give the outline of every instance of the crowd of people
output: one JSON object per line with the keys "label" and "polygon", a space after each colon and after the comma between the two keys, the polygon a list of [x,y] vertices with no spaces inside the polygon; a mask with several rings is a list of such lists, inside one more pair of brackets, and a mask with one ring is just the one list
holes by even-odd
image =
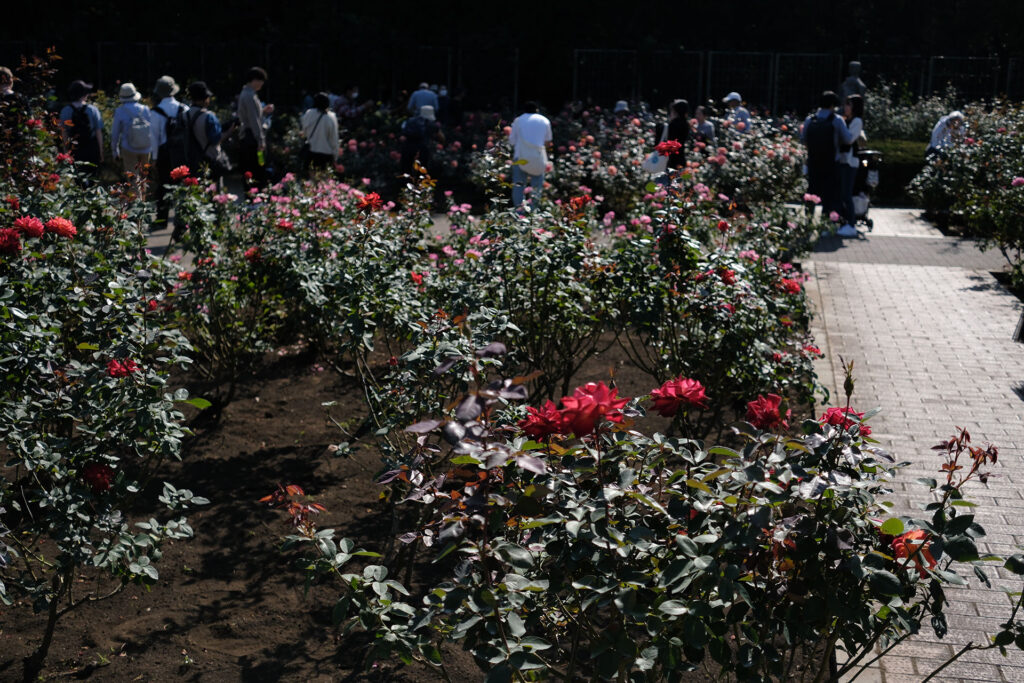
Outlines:
{"label": "crowd of people", "polygon": [[[176,98],[182,90],[171,75],[161,76],[154,84],[149,102],[132,82],[120,84],[108,142],[110,155],[130,177],[142,178],[148,167],[156,205],[156,228],[168,222],[169,208],[166,190],[172,168],[207,166],[211,177],[220,182],[234,167],[257,188],[266,184],[267,138],[274,106],[260,101],[260,92],[269,77],[264,69],[252,66],[235,101],[233,117],[224,126],[210,106],[213,94],[203,81],[192,82],[185,91],[187,103]],[[837,234],[846,237],[855,237],[858,214],[853,188],[860,163],[858,152],[864,141],[864,86],[852,63],[850,77],[841,86],[839,95],[832,91],[822,93],[817,111],[807,117],[800,128],[800,138],[807,148],[806,172],[809,194],[818,197],[826,215],[837,214],[844,221]],[[666,171],[683,167],[696,142],[715,149],[721,132],[712,120],[716,113],[720,122],[742,136],[750,129],[751,115],[737,91],[722,97],[720,111],[712,101],[691,110],[684,98],[670,102],[665,119],[655,124],[651,147],[672,140],[666,163],[657,169],[661,181],[666,181]],[[321,92],[306,96],[299,124],[304,143],[299,158],[306,170],[331,169],[338,163],[341,131],[376,106],[371,102],[360,102],[358,86],[348,84],[340,94]],[[536,102],[527,102],[510,126],[509,141],[512,148],[512,205],[521,211],[542,194],[552,142],[551,124]],[[422,83],[408,97],[400,142],[400,173],[411,174],[417,164],[427,168],[437,145],[445,142],[444,130],[456,106],[445,87]],[[94,86],[77,79],[68,87],[68,101],[59,114],[66,149],[87,168],[96,169],[105,159],[104,128],[99,109],[88,100]],[[937,154],[963,136],[964,115],[954,110],[934,127],[927,155]],[[13,74],[5,67],[0,67],[0,102],[15,98]],[[230,135],[238,135],[236,164],[229,159],[221,144]],[[615,117],[632,116],[629,103],[621,99],[612,109]]]}

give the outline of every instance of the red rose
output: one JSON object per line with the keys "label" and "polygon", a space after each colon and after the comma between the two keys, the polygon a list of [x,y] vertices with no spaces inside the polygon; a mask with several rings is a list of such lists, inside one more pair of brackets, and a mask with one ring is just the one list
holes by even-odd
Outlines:
{"label": "red rose", "polygon": [[572,197],[569,202],[571,210],[574,212],[579,213],[582,209],[593,201],[590,195],[585,194],[577,197]]}
{"label": "red rose", "polygon": [[781,283],[782,288],[789,294],[799,294],[801,291],[801,284],[797,280],[782,278]]}
{"label": "red rose", "polygon": [[0,230],[0,253],[11,254],[18,254],[22,249],[20,238],[20,234],[18,230],[14,228],[5,228]]}
{"label": "red rose", "polygon": [[155,299],[150,299],[147,303],[147,311],[153,311],[157,310],[158,306],[158,301]]}
{"label": "red rose", "polygon": [[250,180],[254,177],[251,171],[245,171],[243,175],[246,180]]}
{"label": "red rose", "polygon": [[657,144],[654,149],[660,154],[666,155],[666,156],[678,153],[683,145],[676,140],[666,140]]}
{"label": "red rose", "polygon": [[247,249],[244,253],[244,257],[247,261],[251,263],[255,263],[261,261],[261,254],[259,246],[254,246]]}
{"label": "red rose", "polygon": [[821,356],[823,355],[820,349],[814,345],[808,344],[803,347],[805,352],[814,355]]}
{"label": "red rose", "polygon": [[17,196],[9,195],[5,199],[11,210],[17,212],[20,208],[20,201]]}
{"label": "red rose", "polygon": [[67,219],[60,217],[55,217],[46,222],[45,227],[48,232],[54,232],[69,239],[73,238],[77,233],[76,227]]}
{"label": "red rose", "polygon": [[527,407],[528,417],[518,422],[519,427],[529,436],[534,439],[541,439],[553,434],[562,434],[566,429],[564,416],[553,402],[549,400],[541,408]]}
{"label": "red rose", "polygon": [[724,220],[720,220],[717,225],[717,231],[724,233],[728,231],[730,226],[728,222]]}
{"label": "red rose", "polygon": [[70,154],[64,153],[59,153],[56,158],[56,161],[62,163],[71,163],[73,160]]}
{"label": "red rose", "polygon": [[[835,426],[840,426],[844,429],[849,429],[855,425],[859,425],[861,435],[866,436],[871,435],[871,428],[867,425],[859,422],[863,417],[865,413],[856,411],[851,408],[830,407],[826,411],[819,419],[820,424],[827,424]],[[857,417],[856,421],[849,416]]]}
{"label": "red rose", "polygon": [[107,371],[109,376],[116,378],[121,378],[126,377],[139,370],[139,366],[132,359],[126,359],[122,362],[112,358],[107,365]]}
{"label": "red rose", "polygon": [[571,397],[562,397],[563,408],[562,413],[565,425],[578,437],[591,433],[600,421],[605,420],[617,423],[623,419],[620,409],[628,402],[628,399],[617,399],[617,389],[610,389],[601,381],[600,383],[590,383],[576,389]]}
{"label": "red rose", "polygon": [[382,200],[378,193],[372,192],[364,195],[357,201],[357,208],[362,211],[368,212],[378,210],[382,208],[383,204]]}
{"label": "red rose", "polygon": [[109,489],[114,476],[114,470],[106,464],[91,462],[84,466],[82,473],[82,479],[91,487],[94,494],[99,494]]}
{"label": "red rose", "polygon": [[753,401],[747,403],[746,420],[758,429],[765,430],[788,429],[788,424],[784,418],[790,418],[791,411],[787,411],[784,417],[779,413],[782,400],[781,396],[769,393],[768,397],[760,395]]}
{"label": "red rose", "polygon": [[23,234],[30,237],[41,237],[44,233],[44,225],[40,219],[28,216],[15,219],[13,226]]}
{"label": "red rose", "polygon": [[277,223],[277,228],[283,231],[291,231],[294,229],[294,225],[291,220],[284,219],[280,219]]}
{"label": "red rose", "polygon": [[183,179],[183,184],[189,186],[199,186],[199,179],[194,177],[187,177]]}
{"label": "red rose", "polygon": [[423,279],[423,274],[419,273],[415,271],[411,271],[410,276],[413,283],[418,286],[422,285]]}
{"label": "red rose", "polygon": [[175,168],[171,170],[170,174],[170,178],[175,181],[181,180],[188,177],[190,174],[190,170],[187,166],[183,165]]}
{"label": "red rose", "polygon": [[664,417],[672,417],[678,412],[679,408],[684,406],[689,407],[694,406],[705,407],[706,403],[705,389],[698,380],[679,377],[666,382],[659,388],[652,390],[651,394],[654,410]]}
{"label": "red rose", "polygon": [[735,271],[731,269],[726,269],[724,268],[719,270],[719,275],[722,280],[725,284],[730,285],[735,284],[736,278]]}
{"label": "red rose", "polygon": [[930,552],[929,534],[925,531],[920,529],[907,532],[895,538],[891,544],[895,556],[901,558],[912,558],[918,571],[920,578],[927,578],[928,574],[925,568],[925,562],[930,570],[938,564]]}

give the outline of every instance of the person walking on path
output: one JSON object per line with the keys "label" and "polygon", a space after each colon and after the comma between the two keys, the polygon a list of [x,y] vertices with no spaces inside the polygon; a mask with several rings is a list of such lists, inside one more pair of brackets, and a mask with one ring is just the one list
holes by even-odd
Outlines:
{"label": "person walking on path", "polygon": [[429,105],[423,105],[418,115],[410,118],[402,126],[404,138],[401,151],[400,169],[402,174],[411,174],[417,157],[420,165],[427,168],[432,157],[434,145],[438,142],[444,143],[444,137],[436,120],[436,113],[433,107]]}
{"label": "person walking on path", "polygon": [[731,124],[737,131],[744,132],[749,128],[750,114],[748,110],[742,105],[742,100],[741,95],[737,92],[733,91],[726,95],[722,101],[726,106],[730,110],[727,117]]}
{"label": "person walking on path", "polygon": [[439,103],[437,94],[431,90],[429,86],[426,82],[419,83],[419,88],[411,94],[407,106],[408,112],[414,116],[419,114],[422,107],[428,105],[433,107],[435,113],[439,110]]}
{"label": "person walking on path", "polygon": [[807,167],[808,193],[820,197],[825,216],[839,211],[839,184],[837,173],[840,145],[850,144],[853,140],[848,127],[842,117],[836,115],[835,109],[839,99],[833,91],[824,91],[821,96],[817,112],[806,119],[801,129],[801,140],[807,147]]}
{"label": "person walking on path", "polygon": [[196,81],[187,87],[191,104],[188,119],[190,138],[189,166],[196,174],[203,165],[208,166],[211,179],[220,184],[226,172],[230,170],[231,165],[220,145],[223,135],[222,127],[216,114],[208,109],[213,94],[204,81]]}
{"label": "person walking on path", "polygon": [[313,99],[313,107],[304,112],[300,121],[302,134],[309,146],[308,166],[314,170],[330,168],[337,159],[339,148],[338,120],[335,113],[330,110],[330,100],[327,92],[318,92]]}
{"label": "person walking on path", "polygon": [[523,108],[524,112],[512,122],[509,140],[513,147],[512,181],[512,206],[519,209],[524,200],[526,183],[531,185],[531,203],[539,200],[542,191],[548,162],[547,149],[552,140],[552,131],[549,119],[539,113],[536,102],[526,102]]}
{"label": "person walking on path", "polygon": [[852,94],[847,97],[844,107],[844,119],[852,139],[850,143],[839,144],[838,176],[842,214],[845,218],[845,222],[836,233],[841,237],[856,237],[856,214],[853,201],[853,189],[860,160],[857,154],[859,140],[863,133],[863,121],[864,99],[858,94]]}
{"label": "person walking on path", "polygon": [[696,128],[694,137],[696,141],[702,142],[712,148],[716,147],[717,143],[714,124],[707,118],[707,108],[702,105],[695,109]]}
{"label": "person walking on path", "polygon": [[259,67],[253,67],[246,73],[246,82],[239,96],[238,103],[238,114],[240,130],[240,152],[239,166],[243,174],[247,174],[255,186],[261,188],[266,184],[265,160],[264,156],[266,149],[266,135],[269,122],[267,118],[274,110],[273,104],[263,105],[259,99],[258,94],[267,80],[267,72]]}
{"label": "person walking on path", "polygon": [[169,216],[169,200],[166,187],[171,181],[170,175],[175,163],[184,163],[185,148],[179,149],[178,137],[186,131],[170,131],[174,134],[169,136],[169,124],[176,129],[182,125],[188,107],[173,97],[181,90],[172,76],[164,75],[158,79],[154,87],[154,96],[159,102],[153,109],[151,119],[153,143],[152,153],[157,173],[155,231],[165,227]]}
{"label": "person walking on path", "polygon": [[[691,132],[689,118],[689,102],[684,99],[675,99],[669,107],[668,123],[659,126],[655,141],[665,140],[678,142],[681,146],[678,151],[669,155],[667,167],[671,169],[682,168],[686,162],[686,150]],[[667,132],[663,127],[667,125]]]}
{"label": "person walking on path", "polygon": [[143,175],[146,167],[150,161],[153,144],[154,128],[152,124],[152,114],[148,106],[140,103],[141,95],[131,81],[121,84],[119,92],[120,106],[115,110],[111,130],[111,147],[112,155],[115,160],[120,159],[126,174],[133,174],[138,177]]}
{"label": "person walking on path", "polygon": [[81,80],[74,80],[69,87],[69,103],[60,112],[64,142],[75,161],[91,164],[89,171],[93,174],[98,173],[98,165],[103,162],[102,142],[103,123],[98,108],[94,105],[87,103],[88,96],[94,86]]}

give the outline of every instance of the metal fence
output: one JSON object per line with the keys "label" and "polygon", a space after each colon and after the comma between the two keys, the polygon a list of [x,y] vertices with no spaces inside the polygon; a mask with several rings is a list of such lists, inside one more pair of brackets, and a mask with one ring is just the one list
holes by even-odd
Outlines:
{"label": "metal fence", "polygon": [[[240,90],[246,68],[258,63],[272,75],[264,93],[268,100],[296,108],[304,94],[324,89],[340,92],[345,84],[358,79],[364,95],[377,99],[399,101],[421,81],[447,86],[453,95],[464,90],[466,107],[512,111],[520,100],[520,55],[518,49],[397,46],[371,55],[340,45],[240,41],[220,43],[191,44],[147,42],[85,42],[57,50],[65,57],[59,76],[63,84],[80,77],[111,93],[118,83],[131,80],[145,93],[161,74],[172,74],[181,85],[202,78],[223,100]],[[847,56],[836,53],[744,52],[680,50],[580,49],[572,51],[560,66],[548,61],[546,79],[565,79],[561,91],[554,82],[549,93],[571,93],[571,98],[609,106],[617,100],[643,100],[659,108],[680,96],[695,104],[709,100],[718,103],[727,92],[739,91],[750,107],[763,111],[802,113],[812,108],[822,89],[837,88],[845,75]],[[883,82],[896,83],[896,94],[910,99],[941,92],[952,85],[966,101],[1004,95],[1014,100],[1024,99],[1024,58],[860,54],[864,80],[869,86]],[[42,54],[47,46],[36,41],[0,43],[0,64],[15,65],[22,54]],[[537,69],[524,62],[525,71]]]}

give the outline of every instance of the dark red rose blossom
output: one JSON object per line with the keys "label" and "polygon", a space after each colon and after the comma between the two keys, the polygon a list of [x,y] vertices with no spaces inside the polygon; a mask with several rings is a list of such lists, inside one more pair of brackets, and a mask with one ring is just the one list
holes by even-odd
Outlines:
{"label": "dark red rose blossom", "polygon": [[9,254],[17,254],[21,252],[22,246],[20,239],[20,232],[14,228],[5,228],[0,230],[0,253]]}
{"label": "dark red rose blossom", "polygon": [[116,378],[121,378],[126,377],[139,370],[139,366],[131,359],[127,359],[120,361],[116,359],[111,359],[107,365],[107,371],[109,376]]}
{"label": "dark red rose blossom", "polygon": [[56,158],[56,161],[60,163],[72,163],[73,159],[70,154],[64,153],[59,153]]}
{"label": "dark red rose blossom", "polygon": [[14,221],[13,227],[17,229],[23,234],[30,237],[41,237],[44,233],[44,225],[40,219],[33,217],[25,216],[19,218]]}
{"label": "dark red rose blossom", "polygon": [[568,428],[578,437],[591,433],[600,421],[605,420],[617,423],[623,419],[620,409],[628,403],[628,399],[617,399],[617,389],[610,389],[601,381],[600,383],[589,383],[576,389],[572,396],[562,398],[562,415]]}
{"label": "dark red rose blossom", "polygon": [[277,222],[276,226],[279,230],[286,231],[291,231],[295,228],[293,222],[287,219],[282,218]]}
{"label": "dark red rose blossom", "polygon": [[262,257],[261,252],[259,246],[254,246],[247,249],[244,253],[244,257],[247,261],[251,263],[255,263],[261,261]]}
{"label": "dark red rose blossom", "polygon": [[652,402],[654,410],[664,417],[673,417],[681,407],[704,407],[706,403],[705,389],[698,380],[678,377],[666,382],[660,387],[651,391]]}
{"label": "dark red rose blossom", "polygon": [[541,408],[527,407],[528,417],[518,422],[519,427],[529,436],[534,439],[541,439],[554,434],[561,434],[567,431],[564,416],[552,401],[548,400]]}
{"label": "dark red rose blossom", "polygon": [[676,140],[666,140],[657,144],[654,149],[660,154],[666,155],[666,156],[678,153],[683,145]]}
{"label": "dark red rose blossom", "polygon": [[109,466],[102,463],[90,462],[83,467],[82,478],[91,488],[94,494],[100,494],[110,489],[114,476],[114,470]]}
{"label": "dark red rose blossom", "polygon": [[[859,420],[863,419],[864,413],[856,411],[850,408],[829,407],[819,419],[820,424],[827,424],[835,426],[840,426],[844,429],[849,429],[855,425],[859,425],[861,435],[866,436],[871,435],[871,429],[868,425],[860,423]],[[850,415],[856,417],[856,420],[851,419]]]}
{"label": "dark red rose blossom", "polygon": [[184,185],[191,186],[199,186],[199,179],[194,177],[187,177],[182,181]]}
{"label": "dark red rose blossom", "polygon": [[53,232],[70,239],[76,236],[77,232],[77,228],[73,225],[71,221],[62,217],[54,217],[46,222],[45,227],[48,232]]}
{"label": "dark red rose blossom", "polygon": [[725,284],[730,285],[735,284],[736,280],[736,275],[734,270],[724,268],[719,270],[719,275],[722,280]]}
{"label": "dark red rose blossom", "polygon": [[787,411],[785,416],[779,414],[782,400],[781,396],[774,394],[769,394],[765,396],[760,395],[753,401],[747,403],[746,420],[756,428],[762,430],[789,429],[786,420],[791,416],[791,411]]}
{"label": "dark red rose blossom", "polygon": [[382,208],[383,202],[379,194],[375,192],[364,194],[357,202],[357,208],[361,211],[368,212],[378,210]]}
{"label": "dark red rose blossom", "polygon": [[190,170],[188,166],[183,165],[175,168],[171,170],[170,175],[170,179],[177,181],[186,178],[190,175]]}
{"label": "dark red rose blossom", "polygon": [[413,283],[418,286],[423,284],[423,274],[416,271],[410,271],[410,277]]}
{"label": "dark red rose blossom", "polygon": [[716,226],[718,231],[724,233],[728,231],[730,227],[729,223],[724,220],[720,220]]}
{"label": "dark red rose blossom", "polygon": [[18,197],[10,195],[5,198],[5,201],[8,205],[12,211],[16,212],[20,210],[20,201]]}

